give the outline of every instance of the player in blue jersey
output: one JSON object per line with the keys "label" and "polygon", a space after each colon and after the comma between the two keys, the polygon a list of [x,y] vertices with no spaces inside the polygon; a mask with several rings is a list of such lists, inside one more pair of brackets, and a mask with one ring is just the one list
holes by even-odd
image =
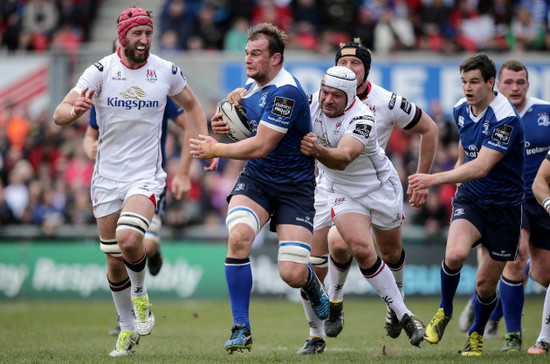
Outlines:
{"label": "player in blue jersey", "polygon": [[[536,273],[535,280],[542,282],[547,282],[542,268],[548,260],[544,254],[550,254],[546,249],[550,249],[550,221],[546,213],[536,200],[532,190],[532,184],[539,167],[550,147],[550,103],[536,98],[527,96],[529,85],[528,70],[524,64],[516,60],[511,60],[504,63],[499,70],[497,85],[498,91],[508,98],[519,114],[524,125],[526,142],[524,180],[525,178],[525,201],[520,244],[520,248],[516,260],[507,263],[499,284],[500,299],[488,322],[486,333],[490,330],[496,335],[498,321],[504,314],[506,329],[505,344],[501,351],[517,351],[521,350],[522,339],[521,320],[524,297],[524,283],[526,267],[530,248],[537,249],[530,265]],[[465,309],[466,313],[461,315],[461,326],[468,326],[465,331],[472,325],[464,319],[469,309],[473,311],[471,300]]]}
{"label": "player in blue jersey", "polygon": [[462,356],[480,356],[482,352],[483,336],[486,323],[498,300],[496,289],[506,262],[515,260],[519,247],[524,191],[523,175],[525,147],[523,123],[512,105],[505,96],[493,90],[496,74],[496,67],[493,61],[484,54],[476,54],[466,59],[460,66],[462,88],[465,96],[454,106],[453,115],[458,127],[459,139],[459,158],[453,170],[432,174],[416,174],[409,177],[409,183],[414,190],[449,183],[459,183],[453,202],[453,208],[446,250],[441,269],[441,303],[438,311],[426,329],[426,340],[434,345],[440,341],[453,312],[453,301],[460,278],[460,271],[471,248],[481,243],[481,257],[476,278],[476,299],[474,305],[474,322],[468,333],[468,337]]}
{"label": "player in blue jersey", "polygon": [[[252,286],[252,277],[249,255],[255,236],[270,219],[270,227],[278,233],[279,241],[278,265],[281,277],[291,287],[300,288],[309,299],[316,314],[322,319],[328,317],[329,303],[326,292],[309,264],[310,247],[313,227],[315,178],[314,173],[314,159],[300,153],[300,143],[304,135],[311,131],[311,120],[308,99],[300,84],[283,66],[286,34],[270,23],[262,23],[249,30],[245,54],[246,75],[250,78],[244,88],[237,89],[227,97],[230,102],[243,105],[253,132],[250,138],[231,144],[217,143],[213,137],[205,136],[191,140],[191,154],[197,158],[210,158],[214,155],[233,159],[248,160],[228,198],[229,204],[226,222],[229,233],[225,270],[234,322],[231,335],[224,348],[230,353],[236,350],[250,349],[252,344],[249,316],[249,305]],[[212,117],[213,127],[222,121],[219,113]]]}
{"label": "player in blue jersey", "polygon": [[[548,289],[550,282],[550,269],[547,268],[550,266],[550,245],[546,239],[543,244],[535,244],[531,241],[529,247],[531,259],[531,265],[530,276],[543,286],[547,288],[543,309],[541,328],[538,339],[534,345],[528,349],[528,354],[541,355],[548,354],[550,350],[550,289]],[[532,188],[536,199],[542,206],[546,214],[546,222],[550,222],[548,215],[550,212],[550,150],[542,162],[534,180]],[[545,116],[546,124],[548,124],[548,113],[545,112],[540,114],[541,117]]]}

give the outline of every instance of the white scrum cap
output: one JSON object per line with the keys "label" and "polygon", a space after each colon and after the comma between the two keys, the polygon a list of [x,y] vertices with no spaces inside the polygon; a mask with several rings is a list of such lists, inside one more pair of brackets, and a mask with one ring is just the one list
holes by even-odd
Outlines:
{"label": "white scrum cap", "polygon": [[333,66],[327,70],[322,79],[321,85],[331,87],[343,91],[347,96],[346,111],[351,106],[355,98],[356,94],[357,82],[355,73],[349,69],[345,67],[341,66]]}

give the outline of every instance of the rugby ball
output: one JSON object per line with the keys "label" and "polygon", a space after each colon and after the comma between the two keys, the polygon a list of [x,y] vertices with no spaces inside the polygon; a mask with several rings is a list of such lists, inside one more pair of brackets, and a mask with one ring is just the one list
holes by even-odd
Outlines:
{"label": "rugby ball", "polygon": [[219,102],[217,111],[222,114],[222,119],[227,122],[229,128],[228,137],[234,141],[239,141],[247,138],[252,135],[252,131],[248,123],[248,118],[247,118],[245,109],[242,107],[236,107],[225,99]]}

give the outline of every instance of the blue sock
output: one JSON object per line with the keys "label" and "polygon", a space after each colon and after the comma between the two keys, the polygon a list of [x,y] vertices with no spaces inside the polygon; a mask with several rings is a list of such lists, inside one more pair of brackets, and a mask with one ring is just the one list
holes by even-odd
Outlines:
{"label": "blue sock", "polygon": [[440,308],[444,308],[445,316],[452,316],[453,308],[453,302],[460,279],[460,269],[456,270],[453,270],[446,266],[445,262],[443,260],[440,275],[441,273],[441,301]]}
{"label": "blue sock", "polygon": [[249,314],[249,308],[252,285],[252,273],[249,258],[242,259],[226,258],[225,261],[225,273],[229,294],[234,323],[244,323],[248,329],[250,329]]}
{"label": "blue sock", "polygon": [[500,282],[500,295],[502,303],[507,333],[516,332],[520,332],[521,336],[521,319],[524,302],[524,292],[523,281],[512,281],[502,276]]}
{"label": "blue sock", "polygon": [[474,302],[474,311],[475,315],[473,324],[468,333],[470,336],[474,331],[483,336],[485,327],[488,321],[491,314],[496,306],[498,299],[498,295],[496,294],[490,299],[482,302],[476,293],[476,298]]}
{"label": "blue sock", "polygon": [[503,309],[502,304],[503,296],[501,293],[500,299],[499,299],[495,308],[491,314],[489,320],[495,321],[499,321],[502,318],[503,314]]}

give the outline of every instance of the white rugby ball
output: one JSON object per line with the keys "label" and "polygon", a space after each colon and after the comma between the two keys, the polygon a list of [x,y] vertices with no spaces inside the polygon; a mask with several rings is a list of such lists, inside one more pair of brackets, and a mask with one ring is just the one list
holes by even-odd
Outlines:
{"label": "white rugby ball", "polygon": [[225,99],[220,101],[218,107],[218,113],[221,113],[223,120],[227,122],[229,129],[228,137],[234,141],[239,141],[247,138],[252,135],[252,131],[248,123],[248,118],[247,118],[245,109],[242,107],[236,107]]}

